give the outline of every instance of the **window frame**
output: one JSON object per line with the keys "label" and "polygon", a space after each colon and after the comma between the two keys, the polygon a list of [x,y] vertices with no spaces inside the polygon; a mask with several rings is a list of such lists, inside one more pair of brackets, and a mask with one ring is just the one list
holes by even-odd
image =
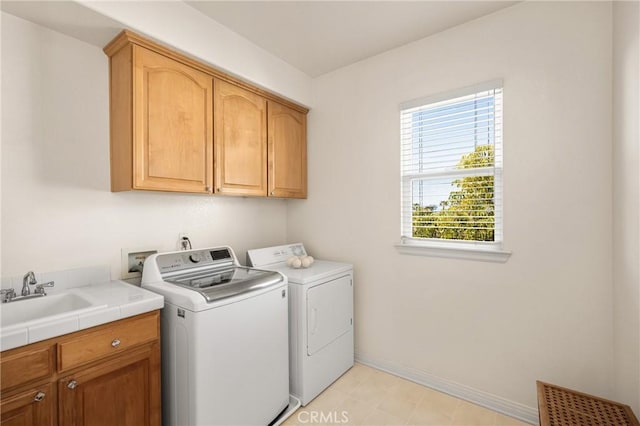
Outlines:
{"label": "window frame", "polygon": [[[495,153],[495,162],[491,172],[486,168],[477,168],[424,172],[415,174],[404,174],[402,167],[402,151],[404,144],[402,135],[403,127],[403,112],[407,110],[492,90],[501,89],[501,99],[503,103],[503,81],[499,79],[412,100],[399,104],[400,140],[399,146],[401,151],[400,168],[401,191],[400,210],[401,222],[400,243],[395,246],[401,254],[419,255],[498,262],[506,262],[512,253],[503,249],[504,241],[504,228],[503,211],[504,207],[503,186],[503,163],[502,128],[499,140],[494,141]],[[411,186],[414,181],[420,179],[458,178],[466,176],[472,176],[484,175],[489,176],[494,176],[494,241],[478,241],[432,238],[415,238],[402,234],[408,230],[413,230],[413,218],[411,213],[405,214],[407,210],[412,211],[412,197],[404,197],[412,192]]]}

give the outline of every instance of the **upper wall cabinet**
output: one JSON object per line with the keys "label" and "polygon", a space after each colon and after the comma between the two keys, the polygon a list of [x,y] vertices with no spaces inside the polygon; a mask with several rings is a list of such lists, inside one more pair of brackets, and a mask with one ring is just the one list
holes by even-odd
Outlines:
{"label": "upper wall cabinet", "polygon": [[213,134],[212,111],[213,82],[210,76],[176,61],[139,46],[133,45],[122,49],[111,58],[111,174],[113,191],[136,189],[206,193],[211,191],[213,180]]}
{"label": "upper wall cabinet", "polygon": [[274,197],[307,198],[307,168],[306,133],[306,115],[273,101],[268,102],[268,123],[269,195]]}
{"label": "upper wall cabinet", "polygon": [[242,88],[216,79],[214,94],[214,121],[215,170],[216,192],[223,194],[267,196],[267,102],[265,98]]}
{"label": "upper wall cabinet", "polygon": [[128,31],[124,31],[103,49],[110,59],[111,187],[112,191],[148,190],[227,194],[231,195],[306,198],[306,119],[307,109],[277,96]]}
{"label": "upper wall cabinet", "polygon": [[175,61],[141,47],[134,46],[134,130],[133,134],[134,148],[134,188],[139,189],[165,190],[189,192],[210,192],[212,184],[212,87],[212,79],[207,75]]}

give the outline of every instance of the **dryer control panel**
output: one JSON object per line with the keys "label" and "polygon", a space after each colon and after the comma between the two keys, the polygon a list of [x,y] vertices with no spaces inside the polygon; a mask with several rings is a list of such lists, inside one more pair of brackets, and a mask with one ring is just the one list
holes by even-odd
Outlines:
{"label": "dryer control panel", "polygon": [[247,253],[247,266],[262,267],[267,265],[285,262],[290,256],[306,256],[307,253],[302,243],[295,243],[290,244],[246,251]]}

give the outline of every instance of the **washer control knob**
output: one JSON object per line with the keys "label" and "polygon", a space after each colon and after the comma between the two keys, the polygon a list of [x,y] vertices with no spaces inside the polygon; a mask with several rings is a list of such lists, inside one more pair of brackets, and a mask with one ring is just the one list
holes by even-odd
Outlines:
{"label": "washer control knob", "polygon": [[189,259],[194,263],[199,263],[202,259],[201,255],[197,253],[195,253],[191,255],[190,254]]}

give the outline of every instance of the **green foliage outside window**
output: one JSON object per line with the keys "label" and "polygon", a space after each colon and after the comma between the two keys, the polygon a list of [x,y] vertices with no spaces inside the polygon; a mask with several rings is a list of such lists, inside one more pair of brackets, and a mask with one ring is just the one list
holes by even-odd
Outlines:
{"label": "green foliage outside window", "polygon": [[[452,185],[458,188],[450,192],[448,200],[442,201],[438,210],[436,205],[425,206],[415,203],[412,208],[412,218],[413,238],[430,238],[481,241],[494,241],[495,220],[494,193],[494,176],[469,176],[452,181]],[[475,151],[462,157],[456,167],[463,169],[469,168],[490,167],[494,166],[494,145],[481,145],[476,147]]]}

